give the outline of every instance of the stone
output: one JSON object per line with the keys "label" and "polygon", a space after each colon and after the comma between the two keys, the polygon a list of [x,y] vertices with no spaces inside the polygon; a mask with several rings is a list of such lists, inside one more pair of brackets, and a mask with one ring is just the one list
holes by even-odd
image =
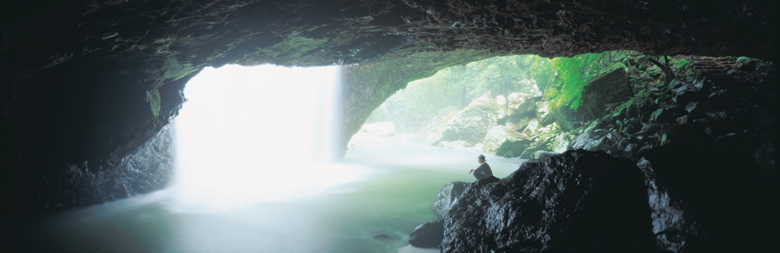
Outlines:
{"label": "stone", "polygon": [[577,109],[577,115],[580,120],[592,120],[602,117],[605,113],[606,105],[626,101],[634,95],[631,90],[624,70],[619,68],[594,80],[585,86],[582,91],[581,103]]}
{"label": "stone", "polygon": [[701,141],[684,144],[674,143],[662,146],[641,154],[638,165],[644,175],[648,190],[653,222],[653,233],[658,234],[658,244],[668,249],[674,249],[679,252],[770,252],[777,248],[777,243],[767,239],[777,236],[776,228],[780,225],[780,220],[776,218],[776,202],[767,200],[780,198],[780,193],[774,187],[758,177],[750,176],[754,171],[755,166],[722,155],[711,141]]}
{"label": "stone", "polygon": [[445,217],[451,207],[457,200],[460,196],[463,191],[469,183],[460,181],[456,181],[448,184],[443,187],[438,194],[432,206],[433,212],[440,218]]}
{"label": "stone", "polygon": [[537,120],[531,120],[523,131],[522,134],[529,136],[531,136],[536,135],[540,127],[540,125]]}
{"label": "stone", "polygon": [[678,117],[676,120],[677,124],[680,125],[685,125],[688,121],[688,116],[686,115],[684,116]]}
{"label": "stone", "polygon": [[455,117],[451,119],[445,124],[440,132],[437,142],[462,140],[471,143],[482,143],[489,129],[496,125],[497,119],[497,114],[496,112],[497,106],[489,94],[485,94],[471,103],[465,108],[457,113]]}
{"label": "stone", "polygon": [[413,232],[409,236],[409,242],[412,246],[422,248],[438,248],[440,245],[444,237],[444,220],[437,220],[439,221],[430,222],[422,224],[416,227]]}
{"label": "stone", "polygon": [[547,146],[545,141],[539,140],[529,145],[519,156],[520,159],[532,159],[534,158],[534,154],[538,151],[548,151]]}
{"label": "stone", "polygon": [[570,134],[566,133],[562,133],[553,138],[552,143],[552,151],[558,153],[562,153],[573,148],[571,144],[574,138]]}
{"label": "stone", "polygon": [[535,159],[542,159],[550,157],[554,155],[556,155],[559,153],[548,151],[543,150],[539,150],[535,152],[534,153],[532,158]]}
{"label": "stone", "polygon": [[507,126],[495,126],[488,131],[484,138],[484,140],[482,143],[482,152],[486,153],[495,154],[500,146],[506,141],[515,142],[522,140],[531,140],[528,136],[517,132],[513,130]]}
{"label": "stone", "polygon": [[445,236],[441,244],[441,252],[538,252],[542,251],[565,252],[575,249],[586,249],[590,252],[648,252],[655,248],[655,239],[651,231],[651,222],[646,189],[642,175],[636,165],[631,160],[614,158],[603,152],[567,151],[566,153],[527,162],[507,177],[495,183],[482,185],[470,184],[444,219]]}
{"label": "stone", "polygon": [[496,155],[502,156],[506,158],[515,158],[520,156],[534,141],[527,139],[520,139],[516,141],[512,141],[508,140],[501,144],[501,145],[496,151]]}

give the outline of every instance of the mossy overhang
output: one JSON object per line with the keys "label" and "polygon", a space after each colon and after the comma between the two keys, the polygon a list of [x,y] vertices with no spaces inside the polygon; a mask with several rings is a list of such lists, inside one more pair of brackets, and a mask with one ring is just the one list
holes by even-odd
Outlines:
{"label": "mossy overhang", "polygon": [[768,59],[775,59],[776,3],[750,0],[704,1],[641,1],[625,0],[579,1],[534,0],[528,1],[437,1],[423,0],[381,1],[340,0],[326,1],[230,1],[226,0],[158,1],[154,0],[104,1],[42,1],[3,3],[0,69],[0,99],[3,113],[0,132],[4,178],[44,177],[68,163],[120,158],[155,134],[176,115],[184,99],[182,92],[185,83],[205,67],[218,67],[228,64],[253,65],[268,63],[287,66],[314,66],[338,64],[348,66],[343,98],[343,142],[356,132],[374,108],[410,81],[426,77],[443,68],[499,55],[516,54],[535,54],[547,57],[564,56],[613,50],[632,50],[651,55],[674,55],[678,54],[747,56]]}

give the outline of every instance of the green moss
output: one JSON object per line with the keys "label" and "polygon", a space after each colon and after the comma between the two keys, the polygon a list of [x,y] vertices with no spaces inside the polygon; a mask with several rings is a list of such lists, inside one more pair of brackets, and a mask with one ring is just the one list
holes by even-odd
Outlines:
{"label": "green moss", "polygon": [[154,116],[158,118],[161,106],[161,100],[160,95],[157,89],[153,89],[153,90],[147,92],[147,100],[148,100],[150,104],[150,108]]}

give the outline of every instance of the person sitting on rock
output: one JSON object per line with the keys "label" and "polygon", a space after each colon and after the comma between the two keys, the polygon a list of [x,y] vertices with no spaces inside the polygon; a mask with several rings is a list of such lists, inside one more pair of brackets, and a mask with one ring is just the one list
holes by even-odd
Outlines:
{"label": "person sitting on rock", "polygon": [[494,176],[490,167],[485,161],[485,156],[481,154],[478,157],[478,163],[481,165],[476,169],[471,169],[468,174],[473,174],[474,177],[478,180],[488,178]]}

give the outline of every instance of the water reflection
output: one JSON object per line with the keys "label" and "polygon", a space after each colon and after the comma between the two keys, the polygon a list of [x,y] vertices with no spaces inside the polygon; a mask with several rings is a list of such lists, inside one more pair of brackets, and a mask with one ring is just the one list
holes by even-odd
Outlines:
{"label": "water reflection", "polygon": [[[365,137],[355,139],[358,149],[349,151],[341,163],[333,166],[359,170],[363,176],[349,183],[321,187],[317,194],[269,203],[257,203],[243,207],[224,210],[206,210],[201,212],[181,211],[171,191],[165,190],[150,194],[66,212],[43,221],[30,232],[36,243],[32,251],[80,252],[303,252],[416,252],[420,250],[408,246],[408,235],[417,225],[437,219],[431,210],[431,203],[442,186],[452,181],[474,181],[467,171],[477,166],[475,157],[480,153],[474,150],[454,150],[423,146],[389,139]],[[522,160],[487,156],[496,176],[503,177],[512,172]],[[391,238],[380,240],[373,238],[383,233]]]}

